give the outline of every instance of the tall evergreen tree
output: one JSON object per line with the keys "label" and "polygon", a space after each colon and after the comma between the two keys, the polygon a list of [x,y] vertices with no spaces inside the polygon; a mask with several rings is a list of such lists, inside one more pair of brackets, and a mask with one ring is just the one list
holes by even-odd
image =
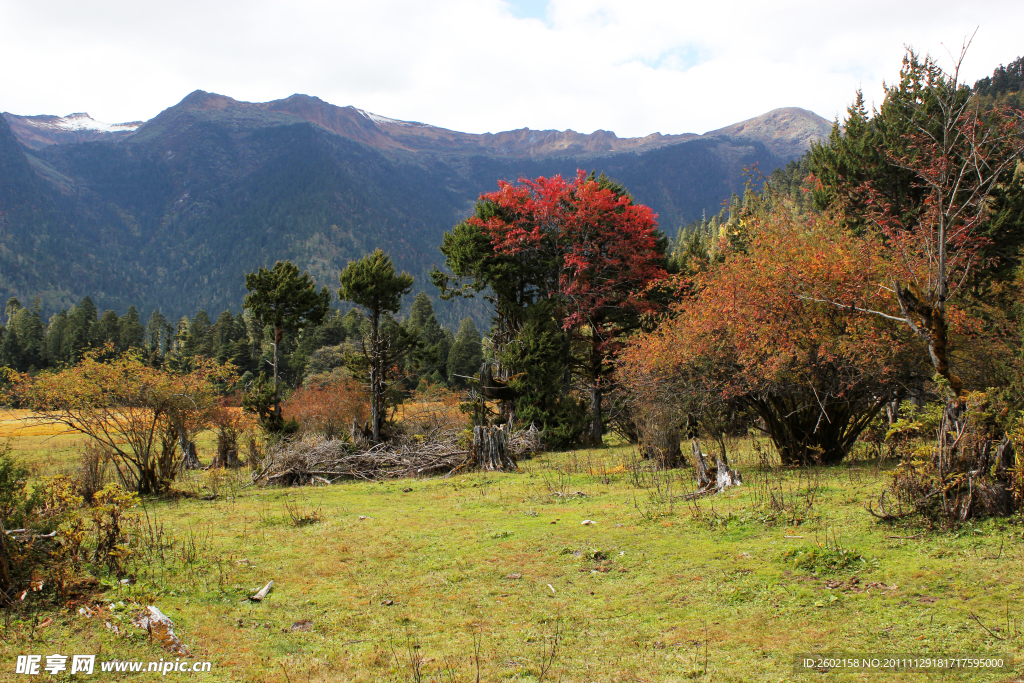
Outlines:
{"label": "tall evergreen tree", "polygon": [[468,317],[463,319],[447,358],[447,375],[449,386],[467,387],[468,381],[464,378],[474,376],[479,372],[483,359],[481,336],[472,319]]}
{"label": "tall evergreen tree", "polygon": [[119,346],[120,340],[120,319],[114,310],[107,310],[91,328],[90,339],[91,346],[99,347],[109,343],[113,345],[115,349]]}
{"label": "tall evergreen tree", "polygon": [[382,329],[383,316],[389,313],[396,313],[401,307],[401,298],[412,289],[413,277],[405,272],[396,273],[390,256],[378,249],[360,259],[349,263],[339,276],[341,286],[338,291],[339,299],[357,304],[365,309],[368,325],[367,333],[362,337],[361,350],[371,394],[371,420],[372,437],[375,442],[380,440],[388,387],[388,370],[393,363],[401,359],[415,348],[417,340],[406,334],[404,329],[394,324],[393,331]]}
{"label": "tall evergreen tree", "polygon": [[142,326],[140,315],[133,304],[128,309],[124,316],[120,319],[119,332],[119,342],[118,346],[120,350],[137,349],[142,349],[145,344],[146,329]]}
{"label": "tall evergreen tree", "polygon": [[[615,355],[621,347],[621,338],[638,327],[643,314],[657,310],[657,303],[645,296],[649,284],[665,277],[667,239],[658,231],[654,213],[647,207],[636,203],[620,184],[602,175],[579,173],[571,182],[558,176],[521,181],[515,185],[501,181],[498,191],[482,195],[473,215],[444,235],[441,248],[452,276],[433,270],[430,276],[444,299],[481,293],[494,304],[495,316],[491,338],[500,356],[509,345],[521,346],[525,320],[536,319],[530,329],[539,330],[537,314],[550,315],[565,336],[586,342],[585,358],[574,357],[572,344],[564,344],[563,368],[575,368],[589,395],[592,408],[591,440],[599,443],[603,429],[602,399]],[[547,383],[549,392],[567,391],[568,380],[564,386]],[[524,369],[506,364],[504,370],[516,374]]]}
{"label": "tall evergreen tree", "polygon": [[12,296],[8,300],[5,307],[5,314],[7,322],[7,326],[11,324],[14,315],[18,310],[22,308],[20,302],[17,298]]}
{"label": "tall evergreen tree", "polygon": [[0,342],[0,367],[7,367],[19,371],[23,371],[23,351],[16,331],[13,325],[8,325],[5,330],[2,342]]}
{"label": "tall evergreen tree", "polygon": [[200,310],[188,323],[181,340],[181,354],[186,357],[192,357],[197,356],[214,357],[214,331],[213,326],[206,311]]}
{"label": "tall evergreen tree", "polygon": [[158,310],[154,310],[149,317],[146,327],[146,336],[147,348],[152,352],[163,355],[168,351],[167,320]]}
{"label": "tall evergreen tree", "polygon": [[72,364],[77,362],[81,356],[82,351],[90,347],[93,336],[93,327],[98,318],[97,309],[90,297],[86,296],[69,312],[67,331],[62,341],[61,355],[65,362]]}
{"label": "tall evergreen tree", "polygon": [[416,333],[422,342],[426,352],[421,358],[417,359],[419,364],[418,372],[420,376],[435,382],[447,383],[447,365],[451,341],[443,328],[439,324],[435,315],[432,303],[428,295],[422,292],[415,297],[407,323]]}
{"label": "tall evergreen tree", "polygon": [[245,283],[249,293],[245,299],[245,306],[262,327],[270,327],[272,334],[273,356],[273,401],[267,412],[261,411],[261,416],[273,426],[281,426],[281,418],[278,371],[279,365],[278,348],[286,331],[297,331],[309,325],[318,325],[329,311],[331,296],[329,291],[325,286],[318,292],[314,281],[308,272],[300,272],[297,266],[287,261],[278,261],[271,269],[261,268],[245,276]]}
{"label": "tall evergreen tree", "polygon": [[566,448],[578,443],[585,430],[587,419],[587,406],[568,391],[570,369],[565,360],[570,354],[570,340],[564,333],[550,309],[550,304],[542,303],[529,309],[522,328],[514,343],[506,345],[498,357],[504,366],[516,368],[517,372],[510,378],[509,385],[517,394],[514,404],[515,418],[522,424],[533,424],[543,431],[545,443],[551,448]]}
{"label": "tall evergreen tree", "polygon": [[64,364],[67,360],[63,354],[68,327],[69,316],[67,310],[63,310],[51,317],[46,332],[45,343],[47,364],[52,367]]}
{"label": "tall evergreen tree", "polygon": [[41,317],[42,306],[41,301],[38,297],[30,308],[20,308],[14,315],[9,327],[17,331],[18,340],[21,350],[21,370],[42,369],[46,363],[45,329]]}

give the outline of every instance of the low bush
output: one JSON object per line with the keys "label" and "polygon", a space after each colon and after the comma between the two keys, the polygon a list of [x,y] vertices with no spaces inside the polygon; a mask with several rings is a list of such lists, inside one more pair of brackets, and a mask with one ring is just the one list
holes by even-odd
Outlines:
{"label": "low bush", "polygon": [[868,565],[868,561],[858,550],[851,548],[845,548],[838,545],[824,544],[817,546],[809,546],[790,549],[783,554],[784,559],[791,561],[794,568],[804,570],[814,574],[826,574],[844,571],[861,569]]}
{"label": "low bush", "polygon": [[902,461],[894,471],[889,491],[880,496],[878,518],[892,520],[912,515],[942,526],[956,525],[973,518],[1009,515],[1024,509],[1024,501],[1017,491],[1024,491],[1024,478],[1018,465],[1013,428],[1008,430],[1004,420],[1009,410],[987,392],[969,392],[956,401],[951,399],[944,404],[933,404],[894,423],[886,439],[895,442]]}
{"label": "low bush", "polygon": [[[115,484],[108,484],[93,495],[94,505],[87,508],[79,492],[79,483],[67,476],[47,477],[33,486],[29,486],[27,469],[13,457],[9,445],[0,446],[0,605],[24,604],[29,596],[48,601],[63,602],[80,586],[94,583],[93,576],[109,570],[121,574],[128,543],[123,527],[130,509],[137,504],[137,496]],[[87,549],[86,544],[91,534],[96,538],[95,546]]]}
{"label": "low bush", "polygon": [[75,484],[76,493],[82,497],[85,502],[91,504],[95,495],[111,481],[111,464],[112,454],[110,450],[101,445],[94,442],[88,442],[80,460],[79,466],[73,477]]}

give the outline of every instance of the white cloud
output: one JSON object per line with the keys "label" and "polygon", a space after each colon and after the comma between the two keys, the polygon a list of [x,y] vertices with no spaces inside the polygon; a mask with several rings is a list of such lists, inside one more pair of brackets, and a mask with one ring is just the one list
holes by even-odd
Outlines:
{"label": "white cloud", "polygon": [[980,27],[964,68],[968,83],[1024,53],[1018,30],[1024,23],[1024,5],[1017,0],[918,3],[868,2],[833,4],[795,0],[771,3],[632,0],[550,0],[542,13],[534,0],[510,6],[504,0],[376,1],[183,0],[161,4],[106,0],[49,0],[45,3],[0,0],[0,109],[22,114],[89,112],[95,119],[111,122],[150,118],[197,88],[251,101],[264,101],[302,92],[339,105],[354,105],[385,116],[420,121],[473,133],[524,127],[614,131],[621,136],[707,131],[783,106],[800,106],[831,118],[842,112],[860,86],[869,102],[880,101],[882,80],[896,79],[905,44],[939,56]]}

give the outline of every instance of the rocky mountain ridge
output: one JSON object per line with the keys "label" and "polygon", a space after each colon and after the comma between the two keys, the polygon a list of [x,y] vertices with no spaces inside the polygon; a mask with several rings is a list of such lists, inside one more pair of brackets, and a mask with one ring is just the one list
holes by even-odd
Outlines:
{"label": "rocky mountain ridge", "polygon": [[475,134],[458,132],[423,123],[393,119],[351,106],[335,106],[313,96],[296,94],[284,99],[261,103],[242,102],[222,95],[197,90],[150,121],[121,124],[105,124],[94,121],[86,114],[72,114],[66,117],[4,115],[19,141],[35,150],[52,144],[121,139],[152,134],[149,128],[160,128],[180,110],[215,112],[232,110],[257,125],[281,125],[297,120],[313,123],[331,132],[378,149],[441,154],[485,154],[499,156],[540,158],[552,156],[602,154],[632,151],[641,152],[704,137],[731,137],[762,142],[772,152],[780,156],[796,156],[807,150],[811,142],[828,136],[832,123],[809,111],[798,108],[783,108],[700,135],[692,133],[664,135],[658,132],[639,138],[619,138],[614,132],[601,130],[588,134],[571,131],[520,129],[495,133]]}

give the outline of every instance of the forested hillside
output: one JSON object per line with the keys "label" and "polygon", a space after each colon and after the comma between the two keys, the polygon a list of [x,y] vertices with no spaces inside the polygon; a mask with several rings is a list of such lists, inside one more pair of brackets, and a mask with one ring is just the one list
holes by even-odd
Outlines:
{"label": "forested hillside", "polygon": [[[255,105],[197,91],[129,134],[105,141],[42,145],[42,132],[31,140],[34,150],[18,142],[7,119],[23,128],[32,122],[8,114],[0,125],[0,204],[3,250],[0,254],[0,298],[15,296],[27,303],[40,296],[44,318],[91,295],[99,309],[137,307],[144,314],[158,308],[171,319],[198,310],[238,309],[243,296],[243,273],[285,258],[293,261],[333,288],[344,264],[379,246],[391,253],[397,266],[415,276],[417,292],[427,288],[427,272],[440,261],[441,235],[469,213],[479,194],[495,189],[497,179],[575,174],[578,169],[601,171],[625,184],[638,200],[653,207],[665,231],[705,214],[717,212],[724,200],[743,187],[743,168],[757,166],[765,173],[789,160],[785,152],[761,126],[754,141],[732,130],[707,136],[660,136],[625,141],[601,130],[591,136],[555,131],[523,131],[477,136],[385,119],[304,96]],[[486,318],[478,301],[455,301],[438,305],[438,315],[449,328],[468,313],[482,323]],[[827,129],[822,119],[796,109],[809,129],[804,143]]]}

